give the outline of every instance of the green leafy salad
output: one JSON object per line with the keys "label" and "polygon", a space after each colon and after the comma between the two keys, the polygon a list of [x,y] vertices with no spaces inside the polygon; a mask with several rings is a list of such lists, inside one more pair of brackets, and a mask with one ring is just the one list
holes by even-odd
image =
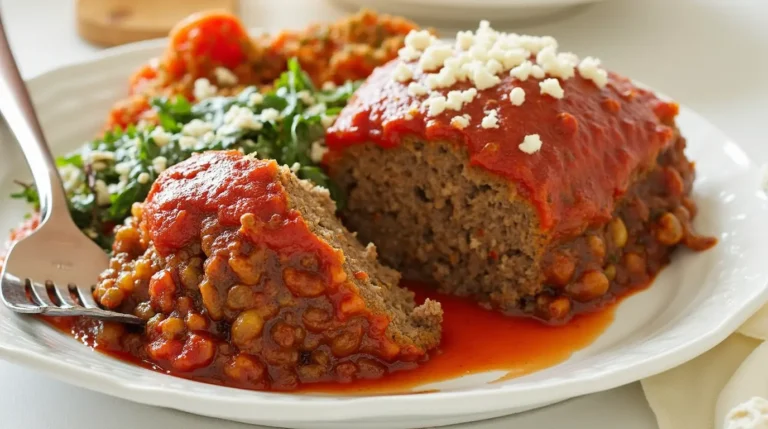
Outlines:
{"label": "green leafy salad", "polygon": [[[325,131],[359,85],[353,81],[331,89],[317,90],[295,60],[289,60],[287,69],[268,92],[260,93],[256,87],[248,87],[232,97],[211,97],[193,104],[180,96],[171,99],[157,98],[150,102],[158,117],[158,125],[133,126],[108,132],[101,138],[88,143],[75,152],[57,159],[57,164],[69,201],[70,211],[77,225],[105,250],[111,248],[113,227],[123,222],[129,215],[133,203],[143,201],[159,173],[199,152],[210,150],[235,149],[262,159],[274,159],[280,164],[287,165],[301,178],[327,188],[339,207],[344,205],[344,197],[317,165],[325,149],[321,142]],[[38,206],[38,196],[34,186],[22,185],[22,189],[11,196]]]}

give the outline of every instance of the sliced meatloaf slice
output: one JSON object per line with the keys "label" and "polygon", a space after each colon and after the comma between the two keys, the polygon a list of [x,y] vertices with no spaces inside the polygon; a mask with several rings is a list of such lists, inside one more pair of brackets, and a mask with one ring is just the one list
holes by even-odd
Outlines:
{"label": "sliced meatloaf slice", "polygon": [[134,207],[132,218],[117,231],[111,268],[102,274],[94,295],[103,306],[135,314],[149,321],[135,352],[157,365],[177,371],[201,371],[229,379],[233,384],[251,388],[292,389],[303,383],[377,377],[392,369],[414,365],[440,342],[442,311],[438,302],[428,300],[418,307],[411,292],[398,287],[399,273],[378,263],[374,245],[362,246],[334,215],[336,209],[326,190],[297,179],[286,167],[278,167],[274,161],[261,161],[233,152],[206,152],[174,166],[159,176],[145,202]]}
{"label": "sliced meatloaf slice", "polygon": [[349,196],[343,215],[346,223],[362,240],[376,243],[383,259],[409,277],[435,281],[444,292],[472,296],[482,303],[505,312],[526,312],[549,321],[566,321],[574,312],[607,302],[619,289],[647,284],[680,243],[699,250],[713,245],[715,241],[695,234],[689,224],[696,205],[689,199],[695,170],[684,154],[685,143],[673,123],[679,108],[626,79],[602,69],[594,58],[579,59],[572,53],[557,53],[555,39],[494,32],[485,22],[476,33],[459,33],[455,45],[446,45],[417,31],[408,36],[401,57],[374,71],[326,134],[329,153],[323,158],[330,175]]}

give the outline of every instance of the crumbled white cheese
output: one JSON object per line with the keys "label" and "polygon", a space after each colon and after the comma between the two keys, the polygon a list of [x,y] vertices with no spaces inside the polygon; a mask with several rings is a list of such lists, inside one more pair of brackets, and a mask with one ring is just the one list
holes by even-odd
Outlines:
{"label": "crumbled white cheese", "polygon": [[485,65],[485,69],[490,73],[494,75],[496,75],[502,72],[504,68],[501,62],[497,60],[492,58],[492,59],[488,60]]}
{"label": "crumbled white cheese", "polygon": [[564,91],[560,85],[559,80],[554,78],[548,78],[538,83],[539,85],[541,94],[549,95],[557,99],[562,99],[564,96]]}
{"label": "crumbled white cheese", "polygon": [[107,164],[104,162],[98,161],[90,164],[91,169],[96,172],[105,170],[107,168]]}
{"label": "crumbled white cheese", "polygon": [[183,135],[188,136],[195,137],[199,137],[210,131],[214,130],[214,126],[212,123],[198,119],[192,119],[191,121],[183,126],[181,131]]}
{"label": "crumbled white cheese", "polygon": [[317,141],[312,143],[310,151],[310,156],[311,160],[315,163],[320,163],[325,155],[328,151],[328,148],[324,145],[322,141]]}
{"label": "crumbled white cheese", "polygon": [[158,174],[161,173],[167,169],[167,158],[163,156],[157,156],[159,157],[155,157],[152,161],[152,164],[153,168]]}
{"label": "crumbled white cheese", "polygon": [[474,40],[474,34],[470,31],[459,31],[456,36],[456,47],[460,50],[466,51],[471,47]]}
{"label": "crumbled white cheese", "polygon": [[94,182],[94,191],[96,199],[97,206],[108,206],[111,202],[110,197],[110,193],[108,187],[104,181],[99,179]]}
{"label": "crumbled white cheese", "polygon": [[179,147],[184,150],[189,150],[194,149],[198,142],[198,139],[194,137],[188,136],[181,136],[178,140]]}
{"label": "crumbled white cheese", "polygon": [[433,36],[426,30],[411,30],[406,36],[404,40],[404,45],[413,49],[423,51],[427,49],[435,40],[434,36]]}
{"label": "crumbled white cheese", "polygon": [[447,68],[443,68],[436,74],[429,74],[426,79],[426,84],[429,89],[434,90],[442,88],[447,88],[453,85],[457,82],[457,77],[456,70]]}
{"label": "crumbled white cheese", "polygon": [[545,73],[543,69],[538,65],[533,65],[531,68],[531,76],[535,78],[536,79],[542,79],[545,77]]}
{"label": "crumbled white cheese", "polygon": [[297,162],[294,162],[290,167],[291,172],[294,173],[298,172],[301,167],[301,164]]}
{"label": "crumbled white cheese", "polygon": [[144,172],[140,173],[137,179],[137,181],[141,184],[147,184],[150,180],[150,176],[148,173]]}
{"label": "crumbled white cheese", "polygon": [[411,82],[408,86],[408,91],[409,95],[416,96],[420,96],[428,94],[428,90],[425,86],[415,82]]}
{"label": "crumbled white cheese", "polygon": [[331,91],[336,89],[337,87],[337,85],[332,81],[327,81],[322,84],[321,89],[325,91]]}
{"label": "crumbled white cheese", "polygon": [[413,78],[413,73],[409,67],[405,63],[399,62],[394,71],[393,76],[396,81],[403,83],[408,81]]}
{"label": "crumbled white cheese", "polygon": [[428,109],[426,114],[431,117],[438,116],[446,110],[447,106],[447,100],[445,96],[436,96],[428,99],[423,102],[424,107]]}
{"label": "crumbled white cheese", "polygon": [[482,119],[481,123],[481,127],[485,129],[497,128],[499,127],[498,122],[498,112],[495,110],[489,110],[485,112],[486,116]]}
{"label": "crumbled white cheese", "polygon": [[561,54],[556,53],[555,48],[551,46],[547,46],[540,51],[536,58],[536,62],[546,74],[566,80],[574,76],[574,70],[573,55],[569,53]]}
{"label": "crumbled white cheese", "polygon": [[411,61],[419,59],[422,53],[422,52],[411,47],[405,46],[398,51],[398,57],[406,61]]}
{"label": "crumbled white cheese", "polygon": [[409,107],[405,115],[404,114],[405,119],[410,120],[414,118],[419,112],[419,105],[417,102],[413,102]]}
{"label": "crumbled white cheese", "polygon": [[255,92],[249,96],[248,104],[252,106],[256,106],[264,102],[264,97],[261,93]]}
{"label": "crumbled white cheese", "polygon": [[529,61],[525,61],[511,69],[509,75],[521,81],[526,81],[532,73],[532,68],[533,64]]}
{"label": "crumbled white cheese", "polygon": [[530,135],[526,135],[522,143],[518,146],[520,150],[528,154],[532,154],[540,150],[542,143],[539,134],[534,134]]}
{"label": "crumbled white cheese", "polygon": [[84,176],[80,169],[70,164],[66,164],[58,168],[59,173],[62,180],[65,191],[69,193],[73,192],[81,186],[84,182]]}
{"label": "crumbled white cheese", "polygon": [[208,144],[213,143],[213,142],[215,139],[215,134],[212,132],[206,132],[202,137],[202,141],[206,144]]}
{"label": "crumbled white cheese", "polygon": [[151,131],[149,135],[153,140],[157,146],[161,147],[164,146],[170,142],[172,137],[172,134],[165,131],[162,126],[157,126]]}
{"label": "crumbled white cheese", "polygon": [[768,429],[768,400],[761,397],[754,397],[749,400],[733,408],[726,416],[723,425],[724,429]]}
{"label": "crumbled white cheese", "polygon": [[607,71],[599,67],[600,65],[600,60],[592,57],[586,57],[578,64],[578,71],[580,76],[586,79],[592,80],[598,88],[602,88],[607,84],[608,80]]}
{"label": "crumbled white cheese", "polygon": [[478,90],[482,90],[490,88],[499,84],[500,82],[500,78],[492,73],[484,67],[476,67],[470,77],[470,78],[474,85]]}
{"label": "crumbled white cheese", "polygon": [[88,161],[91,163],[107,161],[114,161],[116,155],[112,152],[108,151],[93,150],[93,151],[88,152],[87,157]]}
{"label": "crumbled white cheese", "polygon": [[462,115],[460,116],[455,116],[451,119],[450,124],[454,127],[461,130],[469,126],[470,122],[468,115]]}
{"label": "crumbled white cheese", "polygon": [[523,104],[525,100],[525,92],[522,88],[518,87],[514,87],[510,92],[509,97],[511,103],[516,106],[519,106]]}
{"label": "crumbled white cheese", "polygon": [[199,101],[216,96],[218,89],[216,86],[211,84],[207,78],[199,78],[194,81],[193,94],[195,99]]}
{"label": "crumbled white cheese", "polygon": [[436,44],[428,47],[421,56],[419,62],[419,67],[424,71],[431,71],[442,67],[445,60],[449,58],[453,53],[452,49],[449,45],[441,44]]}
{"label": "crumbled white cheese", "polygon": [[226,68],[222,67],[216,67],[214,70],[214,74],[216,78],[217,83],[221,86],[229,87],[237,85],[238,79],[236,75],[230,70]]}
{"label": "crumbled white cheese", "polygon": [[132,164],[128,162],[121,162],[116,164],[114,168],[116,173],[121,176],[126,176],[130,173],[132,166]]}
{"label": "crumbled white cheese", "polygon": [[316,101],[309,91],[305,90],[304,90],[297,92],[297,97],[306,105],[310,106],[314,105]]}
{"label": "crumbled white cheese", "polygon": [[281,115],[279,111],[273,108],[266,108],[268,109],[264,109],[261,113],[261,120],[265,122],[273,122],[279,120]]}
{"label": "crumbled white cheese", "polygon": [[225,125],[231,125],[232,127],[247,130],[253,130],[257,131],[263,128],[262,120],[249,109],[238,105],[233,105],[225,114],[223,119]]}
{"label": "crumbled white cheese", "polygon": [[477,95],[478,93],[476,88],[469,88],[469,89],[462,91],[462,95],[463,101],[466,105],[472,102]]}
{"label": "crumbled white cheese", "polygon": [[335,121],[337,117],[337,115],[328,115],[322,114],[321,117],[321,123],[326,129],[331,127]]}

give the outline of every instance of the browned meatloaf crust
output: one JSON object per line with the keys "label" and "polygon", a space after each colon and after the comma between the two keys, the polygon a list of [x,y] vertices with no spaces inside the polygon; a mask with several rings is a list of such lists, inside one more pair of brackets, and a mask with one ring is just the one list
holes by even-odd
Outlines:
{"label": "browned meatloaf crust", "polygon": [[292,389],[303,383],[380,377],[394,367],[406,368],[425,357],[440,341],[442,313],[439,303],[430,300],[416,307],[412,293],[397,286],[399,273],[378,263],[374,245],[363,246],[340,224],[327,191],[296,178],[286,167],[277,167],[274,161],[258,161],[233,152],[204,152],[161,173],[145,203],[134,207],[134,216],[117,231],[111,267],[102,275],[94,295],[103,306],[138,315],[148,321],[145,331],[120,340],[131,353],[170,371],[224,380],[226,384],[259,389]]}
{"label": "browned meatloaf crust", "polygon": [[674,125],[678,105],[665,101],[623,77],[601,69],[596,59],[557,53],[554,39],[495,33],[485,21],[474,35],[458,35],[455,45],[446,46],[424,34],[411,33],[399,58],[375,70],[344,110],[325,138],[330,151],[324,159],[330,175],[350,197],[342,215],[350,228],[378,246],[382,259],[409,277],[435,281],[443,291],[468,296],[505,312],[524,311],[547,320],[564,321],[587,304],[598,304],[611,298],[617,289],[646,284],[669,259],[670,253],[680,244],[699,250],[714,245],[714,240],[697,236],[689,226],[696,207],[689,198],[695,170],[684,154],[685,142]]}

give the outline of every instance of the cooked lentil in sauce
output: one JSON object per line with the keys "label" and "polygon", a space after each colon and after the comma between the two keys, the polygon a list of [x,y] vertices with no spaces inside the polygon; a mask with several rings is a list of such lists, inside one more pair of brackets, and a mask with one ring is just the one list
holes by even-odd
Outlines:
{"label": "cooked lentil in sauce", "polygon": [[[497,101],[512,88],[507,86],[481,94],[467,112],[474,115],[494,108],[504,127],[458,128],[448,115],[427,120],[413,108],[412,98],[398,96],[381,103],[399,83],[383,83],[384,93],[363,89],[326,139],[332,151],[367,141],[392,148],[406,135],[457,141],[470,147],[471,163],[520,184],[520,195],[535,203],[542,229],[561,241],[542,256],[543,292],[521,300],[517,309],[502,315],[465,297],[443,295],[433,286],[405,281],[401,284],[415,291],[418,303],[430,299],[443,303],[442,341],[436,350],[399,345],[386,335],[391,318],[368,307],[342,267],[344,255],[311,233],[300,213],[287,207],[285,190],[275,178],[279,166],[273,161],[258,160],[233,152],[205,152],[164,174],[138,197],[126,222],[108,233],[114,255],[93,294],[103,307],[134,314],[148,321],[144,328],[79,318],[44,318],[50,323],[97,350],[165,373],[204,382],[248,389],[349,393],[400,393],[422,384],[487,370],[505,370],[516,377],[559,363],[597,338],[611,322],[616,302],[649,284],[679,246],[701,251],[715,245],[715,239],[697,234],[690,224],[698,209],[689,196],[694,178],[693,166],[682,153],[686,143],[673,126],[676,107],[612,74],[607,89],[598,90],[582,77],[565,81],[565,108],[540,94],[535,80],[514,83],[525,90],[527,107]],[[130,97],[114,106],[106,125],[110,128],[162,121],[151,105],[153,97],[182,95],[195,102],[195,82],[204,77],[215,84],[216,95],[237,95],[247,86],[269,87],[284,71],[289,58],[296,58],[315,85],[386,76],[388,66],[373,70],[396,56],[414,25],[403,19],[364,12],[334,24],[251,39],[238,20],[228,14],[212,13],[190,17],[173,29],[167,54],[141,68],[130,80]],[[567,146],[542,149],[535,158],[518,150],[517,144],[535,131],[544,141],[561,139]],[[11,240],[18,240],[36,228],[40,217],[35,215],[13,233]],[[234,84],[216,73],[222,66],[234,76]],[[366,272],[355,272],[356,280],[366,279]],[[34,194],[26,191],[22,196],[33,202]],[[640,170],[644,180],[632,176]]]}

